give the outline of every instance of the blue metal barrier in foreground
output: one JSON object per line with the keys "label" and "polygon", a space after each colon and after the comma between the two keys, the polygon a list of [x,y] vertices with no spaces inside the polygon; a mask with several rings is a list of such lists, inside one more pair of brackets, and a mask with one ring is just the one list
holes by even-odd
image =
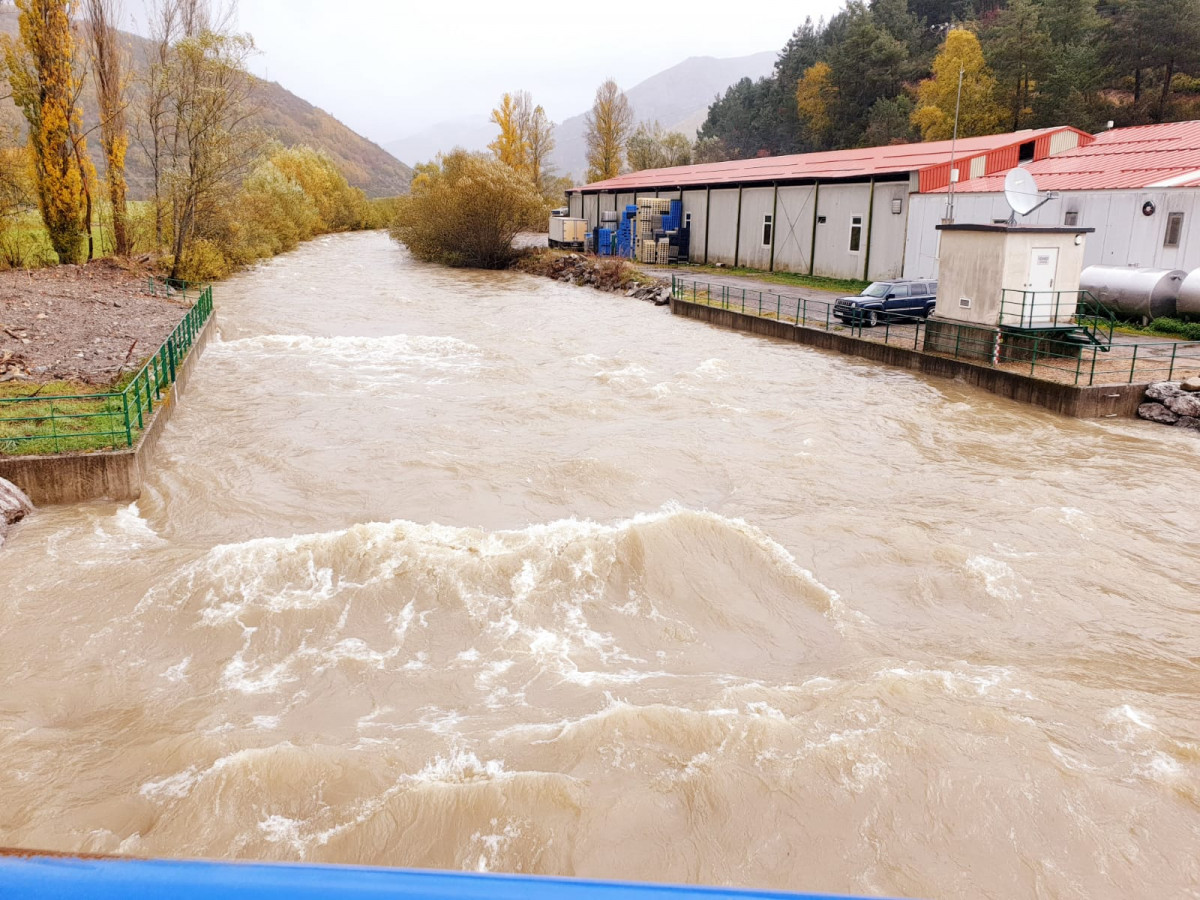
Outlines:
{"label": "blue metal barrier in foreground", "polygon": [[163,897],[172,900],[352,900],[359,898],[403,897],[409,900],[802,900],[836,900],[829,895],[797,894],[714,888],[608,882],[556,878],[323,865],[213,862],[79,857],[60,855],[32,855],[24,856],[0,856],[0,896],[7,900],[120,900]]}

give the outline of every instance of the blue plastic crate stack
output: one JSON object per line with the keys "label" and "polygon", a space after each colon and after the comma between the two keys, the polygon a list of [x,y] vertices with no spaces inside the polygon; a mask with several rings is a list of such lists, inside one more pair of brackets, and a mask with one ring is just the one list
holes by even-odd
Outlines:
{"label": "blue plastic crate stack", "polygon": [[602,256],[608,256],[613,255],[614,242],[613,239],[613,230],[609,228],[601,227],[596,229],[595,248],[596,254]]}
{"label": "blue plastic crate stack", "polygon": [[617,255],[627,258],[632,258],[634,254],[634,231],[638,208],[635,203],[626,206],[620,220],[616,240]]}
{"label": "blue plastic crate stack", "polygon": [[667,232],[677,231],[681,228],[682,220],[682,204],[680,200],[671,200],[668,213],[663,217],[662,226],[662,231]]}

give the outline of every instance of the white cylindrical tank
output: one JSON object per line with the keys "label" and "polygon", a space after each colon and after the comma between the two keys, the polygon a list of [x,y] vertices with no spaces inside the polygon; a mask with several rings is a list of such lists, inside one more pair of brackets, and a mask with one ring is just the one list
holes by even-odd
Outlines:
{"label": "white cylindrical tank", "polygon": [[1183,281],[1180,286],[1177,304],[1177,314],[1200,318],[1200,268],[1192,271]]}
{"label": "white cylindrical tank", "polygon": [[1125,315],[1151,318],[1175,315],[1181,284],[1188,273],[1177,269],[1100,266],[1088,266],[1080,275],[1080,288],[1089,292],[1109,310]]}

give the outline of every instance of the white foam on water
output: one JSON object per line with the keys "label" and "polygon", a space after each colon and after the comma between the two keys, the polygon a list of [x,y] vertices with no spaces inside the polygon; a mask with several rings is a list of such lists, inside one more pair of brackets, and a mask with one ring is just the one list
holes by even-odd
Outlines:
{"label": "white foam on water", "polygon": [[977,554],[966,561],[967,570],[983,580],[985,591],[992,597],[1009,602],[1015,602],[1021,600],[1021,595],[1015,583],[1016,575],[1012,568],[1005,562]]}
{"label": "white foam on water", "polygon": [[1109,710],[1104,717],[1106,721],[1113,724],[1132,723],[1140,729],[1146,731],[1155,730],[1150,717],[1145,713],[1127,704],[1126,704]]}
{"label": "white foam on water", "polygon": [[139,788],[139,794],[149,799],[180,799],[186,796],[199,782],[206,773],[201,771],[195,766],[190,766],[185,770],[163,778],[146,782]]}
{"label": "white foam on water", "polygon": [[474,752],[455,749],[445,756],[438,755],[415,774],[405,777],[406,781],[430,784],[461,784],[480,781],[500,780],[508,776],[502,760],[488,760],[484,763]]}
{"label": "white foam on water", "polygon": [[691,374],[699,378],[706,380],[724,380],[730,377],[729,364],[724,360],[716,358],[712,358],[701,363]]}
{"label": "white foam on water", "polygon": [[163,677],[172,682],[180,682],[186,680],[186,672],[192,660],[190,655],[175,665],[170,667],[163,673]]}
{"label": "white foam on water", "polygon": [[272,843],[286,843],[293,847],[297,852],[303,855],[306,849],[307,841],[302,837],[301,833],[304,823],[278,814],[269,816],[258,823],[258,830],[263,833],[266,840]]}
{"label": "white foam on water", "polygon": [[333,337],[269,334],[213,343],[211,353],[233,360],[254,360],[258,357],[293,358],[304,365],[305,370],[325,376],[350,377],[367,384],[417,380],[426,382],[431,374],[437,375],[431,383],[442,383],[448,376],[469,374],[487,365],[487,356],[477,345],[449,336],[392,335],[377,337],[340,336]]}

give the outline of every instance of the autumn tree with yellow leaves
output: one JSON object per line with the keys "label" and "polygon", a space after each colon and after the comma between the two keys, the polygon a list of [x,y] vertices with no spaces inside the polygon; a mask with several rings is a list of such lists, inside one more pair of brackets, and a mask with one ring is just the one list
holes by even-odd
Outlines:
{"label": "autumn tree with yellow leaves", "polygon": [[796,102],[799,118],[807,127],[809,133],[818,145],[825,146],[830,136],[832,121],[829,108],[831,100],[836,97],[837,89],[831,82],[832,71],[830,66],[822,61],[814,64],[807,69],[798,83],[796,91]]}
{"label": "autumn tree with yellow leaves", "polygon": [[90,235],[91,201],[88,183],[93,169],[87,157],[78,102],[81,82],[77,74],[68,0],[16,0],[19,16],[19,41],[5,36],[3,43],[4,61],[13,98],[28,122],[36,195],[51,244],[61,262],[76,263],[84,258],[83,238]]}
{"label": "autumn tree with yellow leaves", "polygon": [[627,141],[633,125],[633,113],[627,99],[614,80],[610,78],[597,89],[592,109],[587,114],[585,120],[588,170],[586,176],[588,183],[608,179],[620,174]]}
{"label": "autumn tree with yellow leaves", "polygon": [[498,107],[492,111],[490,121],[500,129],[499,134],[488,146],[498,160],[531,181],[540,190],[544,189],[548,174],[548,156],[554,150],[553,126],[541,105],[535,105],[528,91],[504,94]]}
{"label": "autumn tree with yellow leaves", "polygon": [[[1003,126],[1004,109],[995,101],[996,81],[986,64],[979,40],[967,29],[957,28],[950,31],[932,65],[932,77],[921,82],[918,88],[918,105],[911,115],[912,124],[921,129],[923,140],[949,140],[954,134],[955,112],[958,107],[958,137],[968,137],[997,133]],[[958,95],[960,71],[962,75],[961,103]]]}

